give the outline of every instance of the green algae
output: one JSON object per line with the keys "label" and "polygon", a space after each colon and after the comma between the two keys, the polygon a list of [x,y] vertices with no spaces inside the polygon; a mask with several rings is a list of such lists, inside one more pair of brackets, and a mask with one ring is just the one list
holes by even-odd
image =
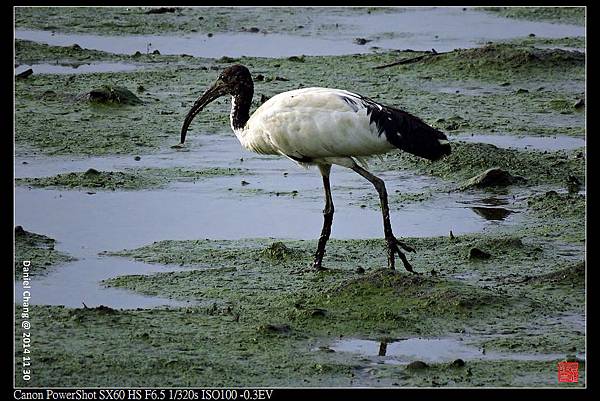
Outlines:
{"label": "green algae", "polygon": [[50,60],[67,64],[82,64],[91,60],[98,61],[114,61],[131,60],[131,58],[126,56],[90,49],[84,49],[78,46],[53,46],[46,44],[25,40],[15,39],[14,43],[15,53],[15,61],[20,64],[32,64]]}
{"label": "green algae", "polygon": [[209,178],[236,175],[247,172],[246,170],[237,168],[219,168],[215,167],[199,170],[191,170],[183,168],[143,168],[127,169],[123,171],[101,171],[90,169],[84,172],[71,172],[48,177],[20,178],[15,179],[15,185],[26,185],[35,187],[76,189],[111,190],[129,190],[150,189],[163,187],[174,181],[194,181]]}
{"label": "green algae", "polygon": [[522,19],[536,21],[546,21],[550,22],[568,24],[585,25],[586,19],[586,7],[555,7],[548,6],[544,7],[485,7],[481,9],[508,18]]}
{"label": "green algae", "polygon": [[[247,240],[242,242],[224,241],[161,241],[142,248],[111,253],[151,263],[175,264],[200,267],[201,270],[160,274],[149,277],[127,276],[109,280],[105,283],[156,295],[165,293],[182,299],[219,297],[224,292],[222,283],[215,289],[210,282],[226,274],[229,288],[226,292],[229,303],[253,297],[247,293],[265,288],[270,289],[265,297],[277,297],[278,292],[293,294],[296,286],[306,289],[307,279],[314,291],[322,295],[297,295],[299,306],[294,304],[287,316],[295,317],[304,316],[303,310],[323,308],[354,329],[392,324],[397,325],[398,310],[403,310],[396,302],[407,303],[404,324],[413,329],[425,325],[419,317],[426,309],[429,317],[439,307],[441,316],[449,323],[449,315],[461,316],[462,311],[471,313],[480,306],[494,308],[504,304],[503,299],[510,300],[502,291],[500,297],[489,290],[480,290],[472,285],[488,286],[490,281],[498,280],[498,275],[530,276],[552,270],[557,262],[551,248],[529,243],[529,238],[503,235],[496,236],[464,235],[453,238],[410,239],[408,242],[419,250],[412,259],[418,270],[436,271],[429,277],[394,274],[380,270],[386,263],[382,241],[374,240],[330,241],[325,262],[331,269],[322,275],[305,271],[312,261],[314,241],[287,241],[285,247],[295,250],[296,256],[277,259],[265,256],[265,251],[274,248],[265,240]],[[474,262],[468,259],[468,250],[474,246],[479,246],[489,251],[494,256],[486,261]],[[449,282],[447,278],[475,274],[477,279],[467,278],[465,284]],[[364,314],[360,319],[346,319],[348,312],[344,307],[356,308],[358,314]],[[348,278],[359,265],[368,272],[362,276]],[[436,330],[445,325],[428,323],[429,330]],[[341,291],[345,289],[354,286],[359,289]],[[355,284],[342,284],[346,279]],[[400,292],[409,298],[398,297]],[[335,327],[336,322],[330,322],[330,327]]]}
{"label": "green algae", "polygon": [[76,259],[66,254],[55,249],[55,240],[46,236],[26,231],[20,226],[15,227],[14,244],[14,262],[16,278],[22,278],[24,271],[24,262],[29,262],[27,268],[27,274],[32,275],[42,274],[50,268]]}
{"label": "green algae", "polygon": [[[221,387],[239,385],[286,386],[293,382],[313,386],[333,384],[335,377],[350,376],[349,366],[329,362],[295,347],[301,334],[274,337],[267,333],[262,333],[254,326],[239,324],[231,314],[212,314],[201,308],[159,309],[107,313],[93,309],[73,309],[51,306],[32,306],[30,310],[30,320],[37,333],[34,342],[36,348],[35,369],[31,381],[26,383],[18,376],[16,385],[39,386],[61,385],[76,386],[138,386]],[[63,336],[68,336],[70,341],[56,341]],[[223,333],[236,333],[222,338]]]}
{"label": "green algae", "polygon": [[290,258],[297,257],[300,252],[296,250],[288,248],[283,242],[273,242],[270,246],[260,251],[261,255],[276,261],[281,261]]}
{"label": "green algae", "polygon": [[[491,258],[497,258],[501,259],[506,258],[513,258],[517,255],[521,257],[530,257],[537,258],[544,251],[539,247],[524,243],[522,238],[518,236],[509,236],[503,237],[488,237],[470,243],[466,246],[462,244],[458,246],[464,249],[463,253],[465,258],[472,259],[470,250],[474,248],[479,249],[489,255],[486,259]],[[468,247],[469,252],[465,252]]]}
{"label": "green algae", "polygon": [[[127,84],[120,83],[120,74],[85,74],[85,77],[58,78],[46,75],[37,77],[19,86],[16,91],[17,100],[15,117],[17,127],[16,142],[19,148],[23,142],[28,143],[48,154],[129,154],[152,151],[176,142],[176,119],[172,117],[173,111],[157,105],[159,101],[147,92],[137,96],[147,104],[139,106],[123,106],[119,108],[98,106],[92,102],[76,102],[77,95],[88,92],[99,84],[132,87],[143,85],[147,88],[154,88],[143,79]],[[171,120],[173,124],[170,136],[162,125]],[[56,95],[50,98],[37,96],[52,90]]]}
{"label": "green algae", "polygon": [[[254,75],[282,77],[288,80],[255,80],[255,107],[259,106],[261,97],[268,98],[282,91],[311,86],[339,87],[339,82],[345,82],[357,92],[388,104],[403,108],[444,129],[459,133],[476,133],[487,132],[538,136],[555,135],[584,136],[585,115],[573,106],[584,92],[585,62],[583,53],[534,48],[507,44],[494,44],[475,49],[460,50],[431,58],[423,62],[387,68],[373,75],[373,67],[389,63],[403,57],[414,56],[414,52],[385,52],[374,54],[322,57],[304,57],[302,63],[293,60],[243,57],[235,60],[248,66]],[[141,55],[154,60],[155,69],[140,71],[70,75],[34,74],[26,80],[15,81],[16,143],[21,150],[28,144],[47,154],[132,154],[140,151],[152,152],[173,144],[177,139],[182,122],[192,102],[216,78],[217,72],[232,60],[213,60],[179,56]],[[117,109],[107,109],[74,102],[77,96],[101,85],[143,88],[137,95],[145,104]],[[229,132],[229,100],[218,100],[205,110],[192,126],[192,131]],[[438,88],[466,85],[501,87],[504,83],[528,89],[525,93],[493,89],[491,93],[479,96],[441,92]],[[27,59],[32,52],[38,60],[55,60],[60,47],[48,46],[34,48],[22,45],[17,58]],[[101,56],[83,48],[69,52],[88,54],[90,60]],[[134,57],[124,56],[132,62]]]}
{"label": "green algae", "polygon": [[576,285],[581,286],[584,284],[585,274],[585,264],[581,262],[557,271],[534,277],[531,279],[533,282],[544,283],[567,285]]}
{"label": "green algae", "polygon": [[527,222],[527,230],[532,237],[536,237],[541,241],[553,241],[574,246],[583,246],[586,241],[586,196],[578,193],[558,193],[555,191],[547,191],[547,192],[530,196],[527,200],[527,206],[530,217]]}
{"label": "green algae", "polygon": [[433,57],[425,58],[422,64],[428,66],[430,71],[439,74],[443,74],[443,70],[450,66],[450,74],[460,71],[463,76],[472,77],[484,80],[520,79],[529,76],[545,77],[543,72],[557,78],[564,73],[573,74],[578,70],[582,71],[585,64],[585,56],[583,52],[558,49],[542,49],[533,47],[502,43],[491,43],[478,48],[468,49],[460,49]]}
{"label": "green algae", "polygon": [[[330,241],[326,258],[329,269],[324,274],[307,271],[315,241],[284,241],[285,249],[296,251],[294,256],[274,259],[265,253],[282,246],[268,240],[221,241],[161,241],[145,247],[115,253],[148,262],[183,264],[202,269],[148,276],[124,276],[109,280],[104,283],[148,294],[167,294],[181,299],[200,300],[219,299],[242,327],[252,327],[253,333],[274,342],[273,347],[286,346],[302,349],[307,338],[436,336],[451,333],[488,333],[480,343],[490,349],[505,351],[565,353],[583,349],[583,333],[575,331],[565,333],[564,326],[548,323],[558,313],[567,310],[582,312],[582,304],[571,303],[565,310],[564,295],[578,291],[582,282],[574,289],[566,285],[561,291],[548,296],[547,288],[538,288],[534,281],[514,283],[499,281],[498,286],[490,285],[490,279],[497,279],[498,272],[524,277],[552,269],[556,259],[546,251],[525,243],[523,238],[512,236],[487,237],[468,235],[447,239],[437,238],[408,240],[419,250],[413,259],[414,265],[434,267],[436,275],[413,275],[381,269],[386,263],[381,240]],[[322,380],[336,385],[359,382],[358,375],[365,367],[337,353],[305,353],[304,358],[324,358],[335,366],[334,372],[319,370]],[[468,385],[518,385],[518,380],[506,379],[496,382],[493,372],[500,366],[515,366],[512,362],[469,362],[467,366],[477,366],[482,370],[469,380],[465,377],[458,382]],[[474,265],[465,256],[466,250],[473,245],[484,246],[496,254],[492,260]],[[523,369],[547,385],[556,385],[547,375],[542,379],[539,372],[549,370],[548,362],[522,362]],[[399,371],[378,370],[374,379],[371,375],[370,385],[388,383]],[[428,386],[432,384],[417,377],[401,375],[398,385]],[[456,281],[451,276],[475,271],[481,274],[478,280]],[[432,368],[442,376],[454,374],[446,365],[432,364]],[[546,331],[544,337],[532,342],[529,333],[541,328]],[[288,383],[311,384],[311,378],[306,382],[291,374]],[[367,272],[362,275],[353,273],[356,266],[363,266]],[[441,380],[440,385],[453,385]]]}
{"label": "green algae", "polygon": [[558,99],[554,99],[549,102],[549,108],[550,106],[553,110],[558,111],[562,114],[566,114],[573,113],[575,108],[574,103],[573,101],[569,99],[559,98]]}
{"label": "green algae", "polygon": [[579,36],[575,37],[553,38],[549,38],[534,36],[528,36],[530,37],[517,38],[506,41],[509,43],[525,46],[546,47],[551,48],[555,47],[568,48],[585,48],[586,42],[586,38]]}
{"label": "green algae", "polygon": [[544,219],[555,218],[564,219],[570,217],[582,221],[585,219],[586,202],[586,196],[575,193],[558,193],[555,191],[549,191],[545,193],[533,196],[528,199],[527,203],[530,210],[534,211],[537,216]]}
{"label": "green algae", "polygon": [[410,335],[423,335],[432,336],[441,335],[448,330],[454,331],[462,324],[469,324],[472,320],[484,318],[492,312],[509,306],[510,300],[491,291],[479,288],[463,283],[451,281],[442,278],[401,274],[386,270],[377,270],[360,277],[346,280],[326,291],[320,296],[313,297],[302,306],[307,309],[318,307],[326,310],[329,329],[346,335],[371,336],[383,333]]}
{"label": "green algae", "polygon": [[549,152],[531,151],[499,148],[492,144],[453,142],[451,154],[440,161],[431,162],[403,152],[389,153],[383,156],[383,162],[373,158],[372,164],[381,168],[383,164],[388,168],[409,168],[425,174],[430,174],[457,183],[467,184],[468,180],[491,168],[500,168],[508,172],[512,175],[524,177],[529,184],[533,185],[545,183],[566,186],[569,177],[574,176],[583,183],[585,179],[585,157],[581,150]]}
{"label": "green algae", "polygon": [[[131,257],[137,260],[149,263],[174,264],[189,266],[208,265],[217,260],[224,260],[226,268],[234,265],[260,262],[269,266],[273,264],[280,266],[288,260],[287,256],[303,254],[309,257],[308,248],[303,242],[295,242],[293,246],[287,245],[279,240],[271,243],[267,240],[248,241],[248,247],[240,249],[236,244],[229,241],[215,241],[207,239],[206,240],[184,241],[168,240],[160,241],[132,250],[112,251],[105,254],[110,255]],[[298,261],[297,257],[288,261],[296,266]]]}
{"label": "green algae", "polygon": [[191,58],[191,56],[181,55],[165,55],[150,53],[121,54],[83,48],[78,45],[66,46],[55,46],[22,39],[15,39],[14,43],[15,47],[15,61],[19,64],[33,64],[47,62],[52,62],[57,64],[72,65],[79,65],[92,62],[125,62],[149,68],[165,63],[176,63],[189,62],[195,60],[207,60],[200,58]]}

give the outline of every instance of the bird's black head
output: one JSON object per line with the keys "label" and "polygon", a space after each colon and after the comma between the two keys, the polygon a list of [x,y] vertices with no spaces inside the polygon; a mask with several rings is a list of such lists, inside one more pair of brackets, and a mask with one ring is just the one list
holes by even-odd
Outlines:
{"label": "bird's black head", "polygon": [[197,114],[207,105],[218,98],[225,95],[237,96],[241,96],[245,99],[251,99],[253,94],[253,82],[249,69],[242,65],[237,64],[226,68],[221,73],[213,85],[208,89],[197,99],[185,118],[181,131],[181,143],[184,143],[187,131],[189,126]]}
{"label": "bird's black head", "polygon": [[217,84],[219,83],[225,87],[228,94],[234,96],[237,94],[243,93],[253,89],[253,83],[250,72],[245,66],[238,64],[226,68],[222,71],[217,80]]}

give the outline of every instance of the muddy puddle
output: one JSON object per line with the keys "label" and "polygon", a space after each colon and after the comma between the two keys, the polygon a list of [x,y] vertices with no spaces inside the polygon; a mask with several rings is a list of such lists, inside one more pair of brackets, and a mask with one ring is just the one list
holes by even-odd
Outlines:
{"label": "muddy puddle", "polygon": [[[372,43],[385,48],[423,50],[449,51],[458,48],[464,48],[473,47],[479,42],[504,40],[519,37],[525,37],[532,33],[538,36],[553,38],[568,36],[583,36],[584,28],[577,26],[504,19],[473,9],[465,9],[458,7],[449,7],[431,8],[414,7],[403,9],[403,13],[361,16],[360,19],[353,17],[336,17],[336,22],[351,27],[376,39]],[[386,39],[385,34],[394,36]],[[469,29],[465,30],[466,25]]]}
{"label": "muddy puddle", "polygon": [[52,64],[48,63],[32,64],[21,64],[15,68],[15,74],[19,74],[29,69],[32,69],[34,74],[80,74],[93,73],[116,72],[123,72],[132,71],[138,69],[139,67],[133,64],[113,62],[93,62],[95,63],[73,64]]}
{"label": "muddy puddle", "polygon": [[288,57],[301,54],[318,56],[329,55],[340,55],[358,53],[369,51],[368,47],[363,46],[337,39],[329,39],[281,34],[237,33],[217,33],[209,37],[205,34],[170,35],[146,35],[114,36],[54,33],[37,30],[17,30],[15,36],[19,39],[29,40],[56,46],[68,46],[77,44],[84,48],[119,54],[133,54],[137,52],[147,54],[158,50],[161,54],[170,55],[178,55],[185,54],[197,57],[219,58],[223,56],[236,57],[245,56],[268,57]]}
{"label": "muddy puddle", "polygon": [[451,136],[450,139],[453,140],[474,143],[482,143],[491,144],[501,148],[514,149],[521,149],[542,151],[572,150],[587,146],[585,138],[579,138],[567,136],[540,137],[532,136],[497,135],[477,134],[479,135],[473,135]]}
{"label": "muddy puddle", "polygon": [[[65,191],[41,189],[16,188],[16,196],[20,206],[16,211],[15,220],[31,231],[43,233],[59,240],[62,244],[61,250],[74,254],[90,255],[103,250],[114,250],[137,247],[147,243],[164,239],[233,239],[267,237],[297,239],[314,239],[322,225],[322,197],[318,189],[319,177],[310,178],[317,192],[307,196],[275,196],[265,189],[266,195],[241,194],[228,190],[228,185],[240,187],[239,178],[212,179],[196,183],[178,183],[164,190],[128,191]],[[471,211],[469,206],[442,197],[422,205],[411,204],[401,208],[394,208],[391,218],[396,231],[403,236],[428,236],[447,235],[451,229],[455,234],[482,231],[488,222]],[[332,232],[332,238],[380,238],[382,233],[379,210],[350,205],[344,202],[351,195],[337,196],[337,205]],[[287,189],[284,185],[272,185],[283,192]],[[298,188],[297,184],[288,188]],[[255,180],[255,186],[261,181]]]}
{"label": "muddy puddle", "polygon": [[[190,168],[235,167],[250,169],[264,167],[266,159],[269,166],[292,172],[292,170],[301,171],[294,164],[283,158],[259,156],[243,149],[233,134],[219,135],[196,135],[188,141],[185,148],[181,150],[166,147],[155,153],[141,153],[137,155],[93,156],[58,156],[31,155],[15,157],[15,177],[43,177],[73,171],[84,171],[91,167],[101,170],[119,170],[138,167],[161,168],[183,167]],[[179,141],[178,136],[174,136],[172,141],[174,145]]]}
{"label": "muddy puddle", "polygon": [[[172,267],[146,264],[113,257],[91,257],[83,258],[66,264],[57,269],[52,270],[43,276],[36,276],[31,282],[31,291],[32,295],[30,303],[34,305],[61,305],[74,308],[106,306],[112,308],[125,309],[150,308],[164,306],[179,307],[192,305],[192,303],[154,296],[147,296],[131,291],[115,288],[102,286],[100,281],[122,275],[142,274],[146,275],[161,271],[177,271]],[[15,282],[15,289],[21,288],[22,282]]]}
{"label": "muddy puddle", "polygon": [[580,26],[506,19],[473,9],[449,8],[399,8],[391,12],[360,15],[329,15],[322,13],[316,15],[310,26],[295,33],[261,32],[251,33],[247,32],[205,33],[188,33],[184,35],[133,35],[121,36],[63,33],[39,30],[17,29],[14,36],[18,39],[29,40],[59,46],[69,46],[76,44],[84,48],[105,51],[118,54],[151,53],[157,50],[162,54],[186,54],[194,56],[216,58],[226,56],[287,57],[300,54],[317,56],[350,54],[371,52],[375,48],[404,50],[402,49],[448,51],[458,48],[477,47],[481,42],[525,37],[532,33],[538,36],[553,38],[585,35],[585,28]]}
{"label": "muddy puddle", "polygon": [[[379,341],[360,339],[344,339],[333,342],[328,348],[336,352],[348,353],[372,360],[372,362],[399,365],[407,365],[415,361],[421,361],[427,363],[450,363],[459,359],[467,362],[476,360],[483,361],[499,361],[504,360],[527,361],[548,361],[561,360],[565,358],[566,354],[543,354],[487,351],[483,348],[472,345],[462,340],[453,338],[411,338],[402,340],[386,341]],[[579,354],[575,356],[581,360],[585,359],[585,354]]]}
{"label": "muddy puddle", "polygon": [[[122,275],[141,274],[173,270],[164,266],[154,266],[119,258],[97,257],[100,252],[135,248],[161,240],[271,238],[313,239],[317,237],[322,224],[322,209],[320,189],[316,187],[312,196],[280,197],[251,196],[232,193],[223,187],[239,185],[239,178],[210,180],[195,184],[180,184],[161,191],[109,191],[90,194],[85,191],[69,191],[17,188],[15,193],[19,203],[14,220],[31,231],[44,233],[58,240],[56,248],[79,259],[36,279],[36,298],[33,303],[80,307],[83,301],[89,306],[104,305],[116,308],[132,308],[182,304],[169,300],[142,296],[132,292],[104,288],[100,281]],[[404,236],[434,236],[482,231],[490,224],[513,224],[510,217],[498,221],[475,213],[468,207],[441,199],[424,206],[411,205],[392,212],[391,220],[398,234]],[[378,238],[382,236],[381,217],[379,210],[367,209],[342,203],[338,201],[331,238],[345,239],[360,238]],[[315,176],[308,180],[317,187],[320,178]],[[280,189],[285,186],[271,184]]]}

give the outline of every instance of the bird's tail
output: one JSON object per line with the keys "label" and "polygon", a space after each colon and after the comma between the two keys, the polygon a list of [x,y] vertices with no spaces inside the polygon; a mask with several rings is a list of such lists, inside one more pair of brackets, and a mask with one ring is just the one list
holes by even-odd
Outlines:
{"label": "bird's tail", "polygon": [[415,155],[431,160],[437,160],[451,153],[451,148],[446,135],[442,132],[430,126],[419,118],[404,111],[394,108],[384,106],[381,110],[371,109],[371,119],[377,123],[379,131],[385,133],[387,140],[395,146],[400,149]]}

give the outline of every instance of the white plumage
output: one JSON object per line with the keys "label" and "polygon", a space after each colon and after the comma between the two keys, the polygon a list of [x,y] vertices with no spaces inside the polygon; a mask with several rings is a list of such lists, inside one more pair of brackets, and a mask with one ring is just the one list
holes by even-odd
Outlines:
{"label": "white plumage", "polygon": [[355,156],[365,156],[384,153],[396,148],[382,135],[378,135],[376,123],[370,123],[367,108],[361,104],[359,110],[355,110],[342,98],[345,96],[360,99],[358,95],[347,91],[336,89],[313,87],[284,92],[269,99],[255,111],[242,129],[232,127],[242,146],[251,151],[262,154],[278,154],[298,159],[311,158],[313,163],[338,164],[349,167],[352,161],[343,160]]}
{"label": "white plumage", "polygon": [[365,169],[361,157],[381,154],[397,148],[427,159],[436,160],[451,153],[446,135],[414,116],[397,108],[386,106],[358,94],[338,89],[315,87],[293,90],[276,95],[264,103],[250,116],[250,110],[254,89],[252,78],[247,68],[241,65],[235,65],[225,69],[212,87],[197,99],[184,121],[181,131],[181,143],[184,143],[187,131],[195,116],[208,104],[221,96],[232,95],[231,126],[242,146],[251,151],[261,154],[283,155],[302,165],[317,165],[322,176],[325,192],[324,222],[313,265],[314,269],[321,270],[325,247],[330,235],[334,209],[329,180],[331,165],[335,164],[350,168],[372,183],[380,197],[389,268],[394,269],[397,254],[408,271],[415,272],[400,248],[409,251],[415,250],[395,238],[390,223],[386,188],[384,182]]}

